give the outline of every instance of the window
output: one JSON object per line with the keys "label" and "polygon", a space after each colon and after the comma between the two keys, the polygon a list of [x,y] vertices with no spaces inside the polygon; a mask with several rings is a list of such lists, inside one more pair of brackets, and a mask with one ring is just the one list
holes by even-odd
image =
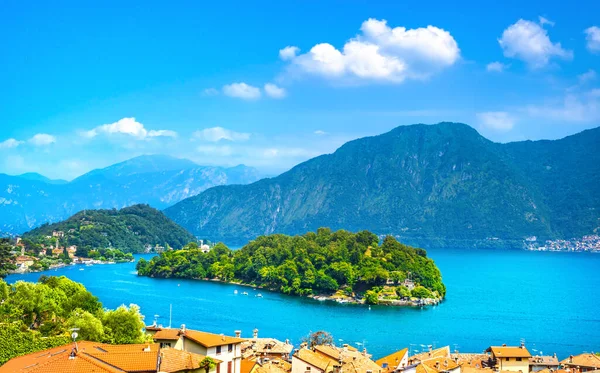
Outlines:
{"label": "window", "polygon": [[160,348],[172,347],[170,342],[161,342],[160,344]]}
{"label": "window", "polygon": [[227,373],[232,373],[232,363],[230,360],[227,364]]}
{"label": "window", "polygon": [[517,356],[516,361],[522,361],[522,358],[518,357]]}
{"label": "window", "polygon": [[233,350],[233,344],[229,344],[228,347],[228,351],[230,354]]}
{"label": "window", "polygon": [[216,354],[219,355],[221,354],[221,346],[217,346],[216,349]]}

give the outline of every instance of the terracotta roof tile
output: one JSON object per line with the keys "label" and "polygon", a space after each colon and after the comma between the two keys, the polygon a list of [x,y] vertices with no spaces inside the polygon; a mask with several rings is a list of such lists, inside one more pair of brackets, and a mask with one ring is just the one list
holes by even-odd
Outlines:
{"label": "terracotta roof tile", "polygon": [[206,347],[212,347],[225,345],[232,344],[236,344],[244,342],[244,339],[205,332],[190,330],[185,330],[184,334],[186,338],[190,339]]}
{"label": "terracotta roof tile", "polygon": [[155,340],[178,340],[180,335],[180,330],[178,329],[161,329],[156,332],[153,336],[154,341]]}
{"label": "terracotta roof tile", "polygon": [[578,355],[562,360],[561,364],[565,365],[585,367],[592,367],[597,369],[600,368],[600,357],[590,353],[586,353]]}
{"label": "terracotta roof tile", "polygon": [[173,373],[182,371],[199,369],[201,363],[205,357],[204,355],[169,348],[165,348],[160,351],[161,360],[160,367],[161,372]]}
{"label": "terracotta roof tile", "polygon": [[404,348],[380,359],[376,361],[377,366],[383,367],[386,363],[388,367],[383,369],[386,369],[392,371],[399,366],[401,362],[408,353],[408,349]]}
{"label": "terracotta roof tile", "polygon": [[90,372],[95,373],[156,372],[156,364],[158,356],[158,345],[153,344],[133,345],[108,345],[92,342],[82,341],[77,343],[78,351],[73,359],[69,356],[76,346],[71,344],[33,353],[12,359],[0,368],[0,373],[18,372],[23,373],[86,373]]}
{"label": "terracotta roof tile", "polygon": [[258,362],[246,359],[242,359],[241,361],[240,368],[240,373],[250,373],[257,363]]}
{"label": "terracotta roof tile", "polygon": [[491,346],[485,351],[491,351],[494,356],[498,358],[513,357],[529,358],[531,355],[527,349],[523,347],[505,346]]}

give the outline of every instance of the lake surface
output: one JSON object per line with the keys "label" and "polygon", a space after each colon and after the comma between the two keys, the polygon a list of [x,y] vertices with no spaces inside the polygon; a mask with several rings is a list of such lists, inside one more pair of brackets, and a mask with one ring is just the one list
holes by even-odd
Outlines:
{"label": "lake surface", "polygon": [[[259,336],[289,339],[296,344],[311,331],[326,330],[332,333],[337,343],[364,343],[369,352],[377,358],[404,347],[409,347],[414,351],[423,349],[422,345],[448,345],[463,352],[479,352],[490,346],[505,343],[515,345],[523,338],[531,353],[558,354],[560,358],[585,351],[600,350],[600,254],[509,251],[429,250],[429,254],[441,269],[447,289],[447,299],[439,306],[421,309],[374,306],[345,305],[289,296],[233,285],[191,280],[169,279],[155,279],[136,276],[135,263],[88,266],[74,266],[46,272],[10,276],[5,280],[12,282],[19,280],[36,281],[42,275],[64,275],[83,284],[109,308],[132,303],[139,304],[148,324],[159,314],[158,323],[169,325],[169,305],[172,304],[172,326],[177,327],[184,323],[189,328],[233,335],[234,330],[242,330],[242,336],[251,337],[253,328],[259,328]],[[143,257],[149,258],[153,255],[137,255],[136,260]],[[260,291],[264,298],[254,297]],[[247,290],[248,296],[240,295]]]}

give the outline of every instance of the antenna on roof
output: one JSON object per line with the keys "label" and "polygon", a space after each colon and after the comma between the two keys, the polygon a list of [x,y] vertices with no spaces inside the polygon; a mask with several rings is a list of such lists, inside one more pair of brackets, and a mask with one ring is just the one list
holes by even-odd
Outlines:
{"label": "antenna on roof", "polygon": [[75,345],[76,352],[77,350],[78,352],[78,348],[76,340],[78,336],[78,335],[77,331],[81,329],[79,328],[71,328],[72,333],[71,336]]}

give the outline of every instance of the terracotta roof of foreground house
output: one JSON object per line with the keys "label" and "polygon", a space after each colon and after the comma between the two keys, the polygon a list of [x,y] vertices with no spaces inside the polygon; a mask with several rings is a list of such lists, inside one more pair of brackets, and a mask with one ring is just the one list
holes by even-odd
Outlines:
{"label": "terracotta roof of foreground house", "polygon": [[534,356],[530,358],[529,359],[529,364],[532,365],[553,366],[558,366],[559,364],[558,358],[555,356]]}
{"label": "terracotta roof of foreground house", "polygon": [[195,342],[207,348],[212,347],[225,345],[243,343],[245,339],[217,334],[187,329],[163,328],[154,328],[151,330],[159,330],[152,336],[155,341],[160,340],[177,340],[182,336]]}
{"label": "terracotta roof of foreground house", "polygon": [[504,358],[513,357],[530,358],[531,354],[529,352],[525,347],[503,346],[490,346],[485,352],[491,352],[495,357]]}
{"label": "terracotta roof of foreground house", "polygon": [[600,368],[600,357],[594,354],[590,353],[585,353],[570,357],[559,362],[564,365],[587,367]]}
{"label": "terracotta roof of foreground house", "polygon": [[244,358],[241,360],[240,369],[240,373],[250,373],[257,363],[256,361],[245,359]]}
{"label": "terracotta roof of foreground house", "polygon": [[425,365],[436,372],[441,372],[455,369],[460,366],[455,361],[448,357],[439,357],[437,358],[429,359],[422,362],[421,364]]}
{"label": "terracotta roof of foreground house", "polygon": [[118,345],[114,346],[91,342],[82,341],[77,343],[77,350],[74,344],[70,344],[32,353],[12,359],[0,368],[0,373],[18,372],[23,373],[122,373],[145,373],[156,372],[156,365],[158,358],[158,345],[151,344],[133,345]]}
{"label": "terracotta roof of foreground house", "polygon": [[184,335],[185,337],[206,347],[212,347],[225,345],[230,344],[236,344],[241,343],[245,340],[241,338],[220,335],[211,333],[192,330],[185,330]]}
{"label": "terracotta roof of foreground house", "polygon": [[[203,355],[171,348],[165,348],[160,350],[160,362],[159,371],[162,372],[171,373],[199,369],[205,356]],[[213,360],[218,363],[214,358]]]}
{"label": "terracotta roof of foreground house", "polygon": [[[376,364],[381,367],[385,370],[392,371],[399,365],[408,352],[408,348],[404,348],[389,355],[381,358],[376,361]],[[387,364],[387,367],[384,367],[384,364]]]}
{"label": "terracotta roof of foreground house", "polygon": [[303,348],[298,350],[294,356],[301,360],[326,372],[329,366],[334,364],[336,362],[331,358],[326,356],[315,352],[306,348]]}
{"label": "terracotta roof of foreground house", "polygon": [[242,354],[244,358],[250,357],[255,354],[267,354],[282,355],[289,354],[293,351],[293,346],[289,343],[283,342],[273,338],[252,338],[244,341],[241,346],[242,350]]}
{"label": "terracotta roof of foreground house", "polygon": [[178,329],[158,329],[158,331],[153,335],[153,339],[156,340],[178,340],[180,336],[180,330]]}
{"label": "terracotta roof of foreground house", "polygon": [[292,371],[292,366],[289,362],[282,360],[278,359],[276,360],[271,360],[263,364],[258,366],[255,373],[288,373]]}
{"label": "terracotta roof of foreground house", "polygon": [[409,361],[424,361],[428,359],[442,357],[450,357],[450,350],[449,346],[445,346],[440,348],[414,355],[409,357]]}

